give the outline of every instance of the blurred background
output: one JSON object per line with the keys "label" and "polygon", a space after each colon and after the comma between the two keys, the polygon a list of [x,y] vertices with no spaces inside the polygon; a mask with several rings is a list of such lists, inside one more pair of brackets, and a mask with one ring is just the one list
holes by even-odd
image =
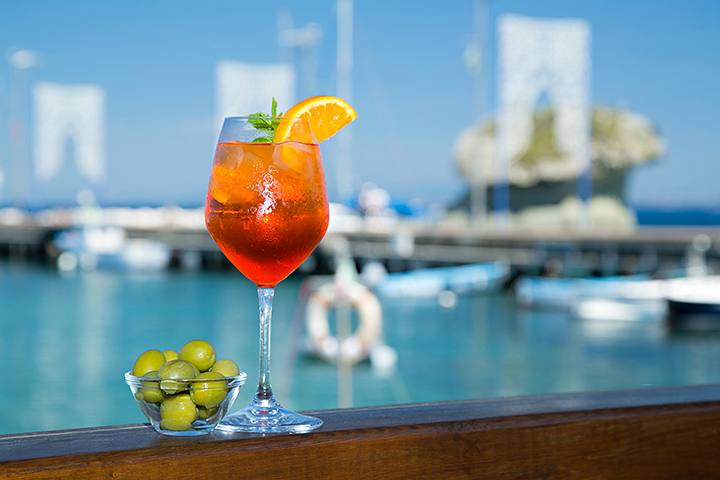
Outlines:
{"label": "blurred background", "polygon": [[[203,209],[213,155],[223,117],[269,110],[274,96],[282,112],[309,95],[339,95],[354,106],[359,118],[321,146],[332,210],[330,230],[315,254],[277,289],[273,334],[273,381],[279,401],[299,410],[548,393],[720,382],[720,279],[720,224],[719,161],[720,5],[713,1],[681,1],[455,0],[439,3],[314,0],[296,6],[285,2],[52,2],[41,0],[0,4],[0,261],[0,350],[14,394],[0,414],[0,434],[142,422],[142,417],[121,377],[147,348],[178,349],[187,339],[206,338],[250,376],[235,406],[247,403],[252,395],[257,362],[257,302],[253,285],[229,265],[205,231]],[[356,301],[355,288],[369,289],[380,310]],[[313,336],[318,321],[331,329],[329,343]],[[323,294],[333,296],[329,313],[315,309]],[[31,405],[32,414],[15,416],[18,398]],[[370,325],[375,333],[358,344],[358,332]]]}

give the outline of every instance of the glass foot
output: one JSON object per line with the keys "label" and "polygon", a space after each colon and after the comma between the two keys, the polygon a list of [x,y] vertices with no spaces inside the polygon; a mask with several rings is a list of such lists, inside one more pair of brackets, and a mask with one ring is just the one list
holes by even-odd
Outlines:
{"label": "glass foot", "polygon": [[256,397],[247,407],[225,417],[215,429],[226,432],[269,433],[307,433],[321,426],[323,422],[318,418],[306,416],[283,408],[274,398],[260,400]]}

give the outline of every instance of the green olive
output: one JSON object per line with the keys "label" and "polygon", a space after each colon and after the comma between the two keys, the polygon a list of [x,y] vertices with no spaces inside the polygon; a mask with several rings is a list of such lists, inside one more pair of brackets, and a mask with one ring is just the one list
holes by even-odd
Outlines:
{"label": "green olive", "polygon": [[194,365],[202,372],[209,370],[215,362],[216,358],[215,350],[210,343],[204,340],[191,340],[183,345],[178,352],[178,357],[180,360],[184,360]]}
{"label": "green olive", "polygon": [[187,389],[188,382],[178,380],[185,380],[195,378],[196,374],[193,365],[183,360],[172,360],[163,365],[158,372],[158,378],[160,378],[160,388],[166,393],[171,395]]}
{"label": "green olive", "polygon": [[198,412],[196,406],[192,401],[189,394],[183,393],[166,398],[160,406],[160,416],[161,418],[160,427],[167,430],[189,430],[194,422],[198,417]]}
{"label": "green olive", "polygon": [[221,359],[214,363],[211,369],[212,372],[220,373],[222,376],[227,377],[237,376],[239,373],[239,369],[237,365],[234,361],[226,359]]}
{"label": "green olive", "polygon": [[218,409],[219,408],[213,408],[209,409],[204,407],[198,407],[198,418],[204,420],[206,420],[217,413]]}
{"label": "green olive", "polygon": [[162,352],[158,350],[147,350],[138,357],[133,366],[132,373],[134,376],[141,377],[151,371],[158,371],[165,362],[165,358]]}
{"label": "green olive", "polygon": [[167,397],[164,391],[160,389],[160,382],[158,379],[158,371],[151,371],[142,376],[143,378],[154,379],[152,380],[142,380],[142,384],[144,388],[140,388],[137,392],[141,395],[140,399],[150,403],[162,403]]}
{"label": "green olive", "polygon": [[169,349],[162,352],[164,356],[166,362],[178,359],[178,353],[173,350]]}
{"label": "green olive", "polygon": [[[199,406],[211,409],[220,405],[227,395],[227,381],[223,379],[223,375],[216,372],[203,372],[190,384],[190,395],[193,402]],[[198,381],[206,379],[209,381]]]}

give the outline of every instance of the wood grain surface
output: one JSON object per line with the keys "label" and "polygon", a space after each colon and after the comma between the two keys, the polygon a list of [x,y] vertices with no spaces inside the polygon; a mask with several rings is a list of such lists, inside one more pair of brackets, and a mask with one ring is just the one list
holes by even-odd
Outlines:
{"label": "wood grain surface", "polygon": [[147,479],[196,478],[340,479],[349,478],[390,479],[438,478],[443,479],[538,479],[551,478],[574,479],[705,479],[720,478],[720,385],[511,398],[311,412],[326,422],[321,429],[306,435],[255,436],[244,434],[214,434],[192,438],[159,436],[147,424],[0,436],[0,478],[74,479],[79,478],[138,478]]}

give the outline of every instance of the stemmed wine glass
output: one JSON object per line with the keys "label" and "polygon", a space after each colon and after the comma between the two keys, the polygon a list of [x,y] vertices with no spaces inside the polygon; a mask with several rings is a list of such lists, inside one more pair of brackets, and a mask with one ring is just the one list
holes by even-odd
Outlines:
{"label": "stemmed wine glass", "polygon": [[313,135],[309,120],[302,118],[283,119],[303,142],[289,141],[271,144],[266,131],[255,129],[259,121],[274,119],[255,117],[227,117],[223,124],[214,159],[205,209],[206,223],[209,233],[229,260],[258,287],[260,327],[260,362],[258,386],[254,398],[247,407],[227,416],[218,426],[218,430],[263,433],[287,432],[300,434],[322,426],[322,420],[286,410],[274,399],[270,379],[270,344],[272,305],[275,286],[293,272],[312,252],[326,233],[329,220],[329,209],[323,167],[318,143]]}

